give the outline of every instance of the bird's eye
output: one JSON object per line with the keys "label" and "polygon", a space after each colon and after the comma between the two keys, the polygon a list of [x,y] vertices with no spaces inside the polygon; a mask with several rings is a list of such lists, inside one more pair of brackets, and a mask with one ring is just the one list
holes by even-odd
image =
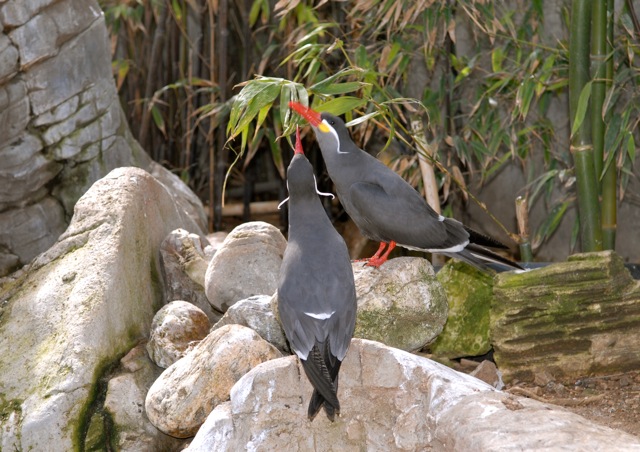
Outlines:
{"label": "bird's eye", "polygon": [[335,121],[333,120],[331,120],[330,123],[331,125],[335,125]]}

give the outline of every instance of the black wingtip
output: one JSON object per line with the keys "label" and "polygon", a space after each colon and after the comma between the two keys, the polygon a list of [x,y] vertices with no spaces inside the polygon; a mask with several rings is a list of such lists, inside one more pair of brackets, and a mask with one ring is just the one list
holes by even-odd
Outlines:
{"label": "black wingtip", "polygon": [[508,249],[509,247],[501,242],[491,237],[476,231],[468,227],[463,225],[464,229],[469,235],[469,239],[470,243],[471,243],[485,247],[489,247],[501,249]]}
{"label": "black wingtip", "polygon": [[493,270],[487,264],[495,264],[502,267],[505,267],[509,270],[524,270],[524,268],[517,263],[493,251],[471,242],[463,251],[456,253],[453,257],[457,258],[473,265],[483,270]]}
{"label": "black wingtip", "polygon": [[340,410],[339,403],[337,407],[336,407],[328,403],[317,390],[314,389],[309,405],[308,410],[308,417],[309,421],[313,421],[319,412],[323,407],[328,419],[332,422],[336,421],[335,420],[335,416],[340,414]]}

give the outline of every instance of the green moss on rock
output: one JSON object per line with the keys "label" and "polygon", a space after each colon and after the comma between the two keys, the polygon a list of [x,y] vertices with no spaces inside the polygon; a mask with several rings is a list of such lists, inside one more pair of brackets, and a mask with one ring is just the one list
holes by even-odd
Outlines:
{"label": "green moss on rock", "polygon": [[476,356],[486,354],[491,348],[489,335],[490,310],[492,297],[493,281],[490,275],[462,262],[456,261],[450,261],[438,272],[437,277],[443,287],[447,297],[449,312],[447,321],[442,332],[428,348],[433,355],[449,358],[455,358],[467,356]]}

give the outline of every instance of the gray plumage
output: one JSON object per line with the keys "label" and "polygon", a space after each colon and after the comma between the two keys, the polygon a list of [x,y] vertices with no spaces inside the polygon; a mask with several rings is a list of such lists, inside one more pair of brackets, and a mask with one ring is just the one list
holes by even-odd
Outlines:
{"label": "gray plumage", "polygon": [[[314,131],[330,177],[335,185],[337,194],[345,210],[366,238],[383,243],[389,243],[392,249],[396,244],[410,249],[442,254],[460,259],[482,269],[487,269],[487,263],[492,262],[511,268],[521,268],[517,264],[484,247],[507,248],[498,242],[466,227],[458,221],[438,215],[418,192],[401,177],[377,159],[356,146],[353,142],[343,121],[339,118],[327,113],[318,113],[298,104],[291,103],[293,107],[309,121]],[[383,259],[377,265],[386,260],[386,254]]]}
{"label": "gray plumage", "polygon": [[344,241],[334,228],[318,197],[312,166],[303,154],[295,153],[287,172],[287,184],[289,192],[289,221],[288,244],[283,257],[278,287],[278,309],[285,333],[292,348],[300,359],[306,374],[314,388],[308,411],[309,418],[313,419],[322,406],[331,421],[340,411],[340,405],[337,397],[338,373],[354,332],[356,313],[356,294],[350,258]]}

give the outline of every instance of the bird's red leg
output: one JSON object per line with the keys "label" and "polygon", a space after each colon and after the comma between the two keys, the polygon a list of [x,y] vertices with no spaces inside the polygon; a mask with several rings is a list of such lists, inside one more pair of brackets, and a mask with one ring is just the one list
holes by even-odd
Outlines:
{"label": "bird's red leg", "polygon": [[366,265],[376,267],[378,267],[387,261],[388,257],[391,252],[396,246],[396,241],[390,241],[386,250],[383,255],[379,255],[383,247],[382,244],[377,253],[369,259]]}
{"label": "bird's red leg", "polygon": [[369,258],[363,258],[355,260],[354,262],[363,262],[367,263],[372,259],[379,259],[383,251],[387,244],[386,242],[380,242],[379,248],[373,256]]}

